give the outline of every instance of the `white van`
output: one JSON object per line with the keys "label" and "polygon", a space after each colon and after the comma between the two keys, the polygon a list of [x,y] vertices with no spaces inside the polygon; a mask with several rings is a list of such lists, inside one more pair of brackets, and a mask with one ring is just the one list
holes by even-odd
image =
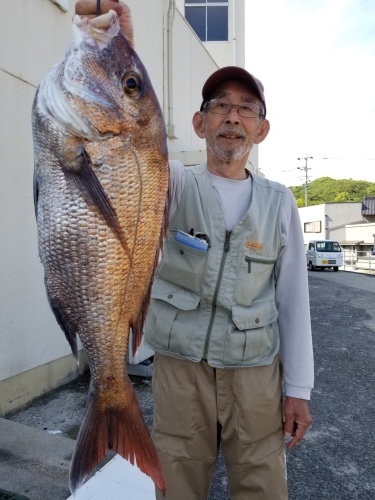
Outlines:
{"label": "white van", "polygon": [[327,268],[333,268],[333,270],[337,272],[339,267],[343,265],[343,251],[339,243],[333,240],[315,240],[309,242],[309,243],[306,255],[308,269],[311,271],[315,269],[319,269],[323,270]]}

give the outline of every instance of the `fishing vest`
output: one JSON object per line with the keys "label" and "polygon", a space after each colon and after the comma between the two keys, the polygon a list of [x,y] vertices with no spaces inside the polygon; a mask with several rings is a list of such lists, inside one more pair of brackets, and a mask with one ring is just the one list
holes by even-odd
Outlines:
{"label": "fishing vest", "polygon": [[[177,211],[171,220],[169,233],[164,245],[163,256],[156,273],[152,289],[150,307],[145,327],[145,345],[162,354],[188,359],[197,362],[204,358],[213,367],[238,367],[270,364],[279,349],[278,313],[275,302],[275,263],[281,247],[281,214],[287,188],[279,184],[253,175],[252,205],[232,231],[227,231],[219,203],[205,165],[187,168],[185,186]],[[178,230],[193,234],[208,243],[207,251],[194,248],[176,239]]]}

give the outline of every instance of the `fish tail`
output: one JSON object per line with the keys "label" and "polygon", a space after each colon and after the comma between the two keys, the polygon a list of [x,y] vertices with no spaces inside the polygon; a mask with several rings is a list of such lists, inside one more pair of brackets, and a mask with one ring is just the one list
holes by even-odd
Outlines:
{"label": "fish tail", "polygon": [[147,428],[140,408],[130,383],[131,399],[124,405],[118,405],[105,408],[100,402],[98,396],[90,396],[85,416],[80,429],[70,468],[70,488],[73,494],[80,487],[93,470],[109,451],[113,450],[138,468],[152,479],[159,490],[165,495],[165,482],[160,462],[154,445]]}

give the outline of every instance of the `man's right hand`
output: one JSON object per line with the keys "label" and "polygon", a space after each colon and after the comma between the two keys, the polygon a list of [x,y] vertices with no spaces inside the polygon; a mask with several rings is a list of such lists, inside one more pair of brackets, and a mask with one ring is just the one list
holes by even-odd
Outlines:
{"label": "man's right hand", "polygon": [[[100,13],[102,14],[106,13],[110,10],[114,10],[118,14],[121,27],[129,43],[134,47],[134,32],[130,8],[124,3],[118,0],[101,0],[100,5]],[[97,0],[80,0],[76,2],[75,9],[76,14],[90,18],[96,17]]]}

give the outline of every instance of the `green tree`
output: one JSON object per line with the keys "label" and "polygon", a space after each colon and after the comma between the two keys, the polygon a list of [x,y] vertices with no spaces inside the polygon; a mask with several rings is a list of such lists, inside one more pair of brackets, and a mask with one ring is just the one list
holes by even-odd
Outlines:
{"label": "green tree", "polygon": [[[327,177],[322,177],[308,183],[308,206],[326,203],[355,202],[362,202],[365,196],[375,196],[375,183],[367,181],[359,181],[351,179],[342,179],[338,180]],[[305,185],[290,187],[299,207],[305,206]]]}
{"label": "green tree", "polygon": [[348,192],[341,192],[336,195],[334,199],[334,202],[338,203],[343,202],[349,202],[350,200],[350,196]]}

